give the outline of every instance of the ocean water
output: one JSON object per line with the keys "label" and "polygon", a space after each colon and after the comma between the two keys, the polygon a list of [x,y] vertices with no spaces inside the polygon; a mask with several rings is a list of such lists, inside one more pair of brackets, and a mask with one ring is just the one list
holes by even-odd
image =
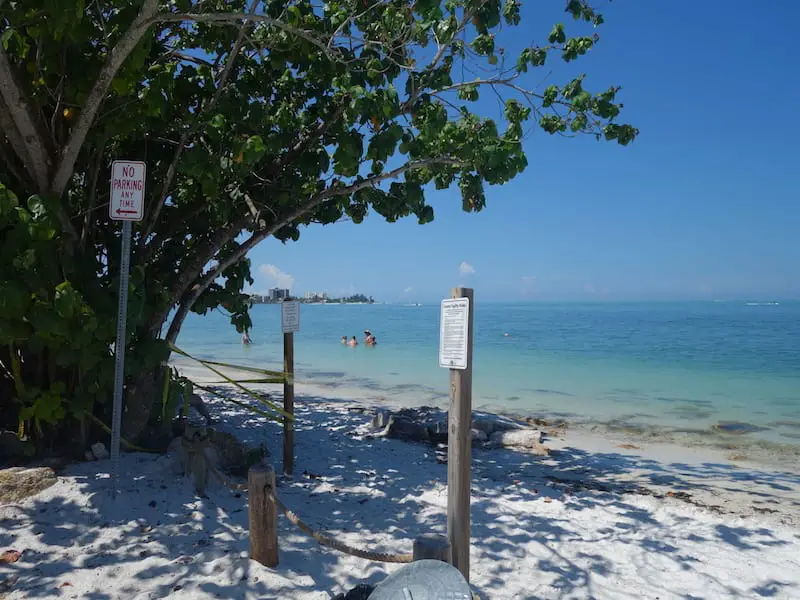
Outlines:
{"label": "ocean water", "polygon": [[[740,422],[752,429],[744,437],[800,446],[800,303],[697,302],[693,303],[494,304],[475,303],[473,407],[566,420],[575,423],[596,423],[628,431],[661,429],[676,432],[713,432],[719,423]],[[301,331],[294,336],[297,379],[344,388],[363,387],[380,399],[411,404],[446,404],[449,385],[449,371],[438,366],[439,303],[416,305],[301,305]],[[279,370],[282,366],[282,338],[279,305],[258,305],[253,308],[252,346],[244,346],[224,315],[217,313],[187,318],[177,346],[200,357]],[[378,347],[344,347],[339,340],[345,334],[363,341],[364,328],[376,334]]]}

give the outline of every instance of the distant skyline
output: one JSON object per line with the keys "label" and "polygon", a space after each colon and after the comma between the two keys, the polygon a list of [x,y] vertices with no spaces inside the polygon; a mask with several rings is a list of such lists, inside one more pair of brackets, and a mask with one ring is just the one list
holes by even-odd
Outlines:
{"label": "distant skyline", "polygon": [[[780,104],[800,96],[793,28],[800,18],[800,2],[744,3],[729,11],[720,5],[676,0],[667,4],[624,1],[599,4],[606,17],[599,45],[572,67],[553,64],[549,81],[564,83],[577,72],[586,72],[592,89],[623,85],[624,119],[640,128],[640,138],[627,148],[588,139],[562,139],[536,131],[525,143],[530,167],[508,186],[487,188],[487,207],[479,214],[465,214],[456,189],[426,192],[437,214],[434,222],[421,227],[411,218],[390,225],[371,213],[360,226],[348,222],[304,228],[297,243],[267,240],[250,253],[255,283],[249,291],[261,293],[274,286],[290,287],[294,293],[326,290],[332,295],[363,293],[388,302],[428,301],[446,296],[451,287],[461,284],[474,287],[478,298],[488,300],[702,300],[800,298],[800,187],[798,183],[800,122]],[[523,4],[523,27],[504,31],[503,43],[516,48],[544,38],[554,22],[565,21],[562,1]],[[494,106],[487,99],[482,112],[494,115]]]}

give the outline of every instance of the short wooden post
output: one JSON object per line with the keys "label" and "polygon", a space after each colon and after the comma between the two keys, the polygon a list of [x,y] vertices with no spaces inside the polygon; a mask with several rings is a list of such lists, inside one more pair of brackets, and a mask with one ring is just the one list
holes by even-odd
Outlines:
{"label": "short wooden post", "polygon": [[249,522],[250,558],[268,567],[273,568],[277,566],[279,562],[277,507],[267,492],[274,492],[276,480],[274,469],[270,465],[259,464],[251,467],[248,473],[248,502]]}
{"label": "short wooden post", "polygon": [[413,545],[413,560],[416,561],[426,559],[430,559],[439,560],[444,562],[451,563],[451,547],[447,536],[435,534],[426,534],[414,540]]}
{"label": "short wooden post", "polygon": [[464,298],[468,299],[467,344],[466,369],[450,369],[450,391],[448,437],[448,492],[447,519],[448,537],[451,545],[452,563],[461,572],[465,579],[469,582],[470,564],[470,504],[471,482],[471,437],[472,419],[471,415],[473,344],[473,317],[474,313],[473,290],[469,288],[453,288],[451,298]]}
{"label": "short wooden post", "polygon": [[[284,338],[284,373],[288,375],[284,383],[283,406],[286,413],[294,416],[294,353],[293,332],[288,332],[283,334]],[[294,455],[294,421],[291,419],[284,418],[283,470],[285,475],[291,476],[293,471]]]}

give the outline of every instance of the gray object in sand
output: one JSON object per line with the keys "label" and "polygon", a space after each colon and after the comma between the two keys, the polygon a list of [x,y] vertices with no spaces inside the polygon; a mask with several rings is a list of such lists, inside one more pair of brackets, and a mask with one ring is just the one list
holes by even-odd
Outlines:
{"label": "gray object in sand", "polygon": [[413,562],[393,573],[377,586],[369,596],[369,600],[472,600],[472,593],[469,585],[459,571],[453,566],[439,560],[421,560]]}

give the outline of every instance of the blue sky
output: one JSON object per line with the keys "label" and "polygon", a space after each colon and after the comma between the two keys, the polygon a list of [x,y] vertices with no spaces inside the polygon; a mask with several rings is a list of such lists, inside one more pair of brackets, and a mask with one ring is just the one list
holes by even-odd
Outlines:
{"label": "blue sky", "polygon": [[[588,73],[586,87],[597,92],[612,84],[623,86],[624,118],[641,129],[640,139],[627,148],[588,139],[562,139],[537,131],[524,143],[530,166],[509,185],[487,188],[487,208],[476,214],[462,213],[458,190],[431,191],[427,197],[436,210],[435,222],[420,227],[413,218],[389,225],[373,214],[361,224],[340,223],[303,229],[299,243],[264,242],[251,253],[256,292],[288,283],[296,294],[323,289],[335,295],[360,291],[383,301],[422,301],[444,297],[455,284],[474,286],[476,297],[488,300],[575,300],[780,298],[800,296],[800,119],[796,111],[800,90],[797,73],[800,51],[792,38],[800,18],[800,1],[726,2],[614,0],[596,3],[606,18],[599,45],[572,67],[555,67],[550,81],[565,84],[576,71]],[[555,21],[571,24],[560,0],[524,3],[523,27],[504,30],[500,45],[518,48],[544,39]]]}

